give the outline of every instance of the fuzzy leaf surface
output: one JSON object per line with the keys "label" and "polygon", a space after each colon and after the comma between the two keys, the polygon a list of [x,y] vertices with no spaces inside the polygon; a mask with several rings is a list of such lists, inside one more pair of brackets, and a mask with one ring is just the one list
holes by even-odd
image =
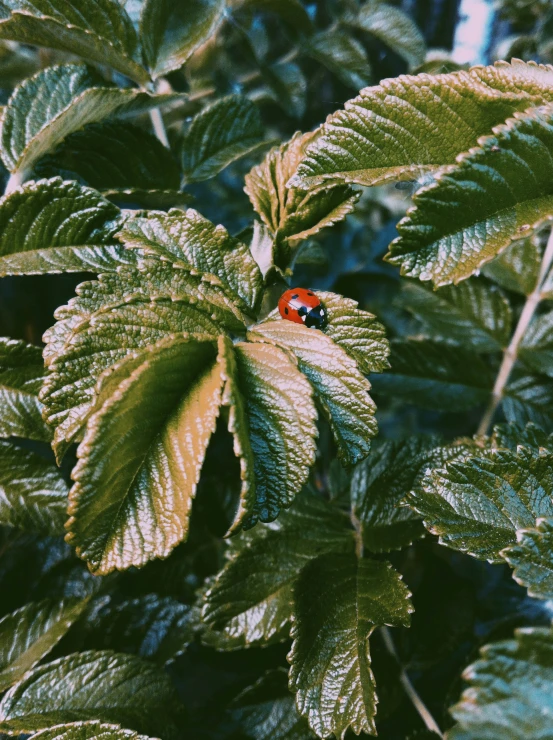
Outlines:
{"label": "fuzzy leaf surface", "polygon": [[250,527],[259,521],[266,522],[274,521],[283,508],[288,508],[307,480],[309,470],[315,459],[317,429],[315,423],[317,416],[310,384],[294,363],[287,353],[275,346],[253,343],[239,343],[235,345],[237,370],[237,387],[242,396],[249,433],[249,444],[252,453],[244,460],[253,459],[255,487],[255,498],[249,507],[244,505],[241,522],[244,527]]}
{"label": "fuzzy leaf surface", "polygon": [[285,639],[288,635],[292,610],[293,586],[302,568],[311,560],[323,552],[345,553],[354,551],[354,537],[347,516],[306,490],[299,495],[293,506],[270,525],[261,525],[232,541],[229,559],[206,595],[202,618],[213,628],[223,631],[228,638],[245,646],[262,645],[275,640]]}
{"label": "fuzzy leaf surface", "polygon": [[63,3],[52,0],[2,0],[0,11],[0,37],[21,43],[58,49],[102,65],[108,65],[139,83],[144,84],[149,81],[149,75],[141,64],[137,34],[131,20],[120,3],[109,0],[73,0]]}
{"label": "fuzzy leaf surface", "polygon": [[529,595],[535,598],[553,599],[553,519],[542,518],[537,521],[534,527],[517,531],[517,543],[502,551],[502,555],[514,570],[513,576],[516,581],[527,588]]}
{"label": "fuzzy leaf surface", "polygon": [[66,656],[35,668],[5,694],[0,704],[0,729],[9,734],[30,733],[64,723],[90,719],[119,724],[153,735],[172,737],[175,733],[174,715],[176,699],[169,677],[155,666],[135,656],[107,651],[87,651]]}
{"label": "fuzzy leaf surface", "polygon": [[180,68],[190,57],[216,30],[222,19],[226,0],[187,0],[186,4],[176,3],[171,0],[145,0],[142,10],[140,23],[141,37],[146,58],[152,77],[156,79],[172,71]]}
{"label": "fuzzy leaf surface", "polygon": [[512,315],[510,304],[500,290],[478,279],[471,279],[455,287],[447,286],[437,291],[433,291],[415,282],[408,282],[404,285],[399,302],[423,324],[417,331],[417,337],[466,347],[478,352],[489,352],[500,351],[508,345],[511,333]]}
{"label": "fuzzy leaf surface", "polygon": [[51,432],[42,419],[42,405],[37,398],[44,376],[44,369],[40,348],[21,341],[4,338],[0,338],[0,437],[20,437],[49,442],[51,438]]}
{"label": "fuzzy leaf surface", "polygon": [[221,285],[227,288],[243,301],[245,307],[252,309],[258,300],[262,286],[262,277],[257,265],[247,246],[230,236],[223,226],[216,226],[192,209],[185,211],[171,210],[168,214],[152,212],[148,218],[137,218],[127,221],[124,229],[117,235],[127,247],[141,249],[150,254],[154,254],[172,262],[216,277]]}
{"label": "fuzzy leaf surface", "polygon": [[391,343],[392,352],[390,358],[392,370],[383,374],[372,376],[373,394],[381,393],[424,408],[439,410],[461,411],[486,402],[494,382],[494,375],[488,364],[477,355],[460,347],[449,347],[434,342],[402,341],[395,341]]}
{"label": "fuzzy leaf surface", "polygon": [[108,86],[98,74],[84,65],[69,64],[46,68],[23,82],[16,88],[3,111],[0,140],[2,159],[7,168],[12,172],[30,168],[45,154],[53,149],[71,133],[90,123],[100,121],[111,116],[138,113],[157,106],[168,97],[157,96],[134,89],[123,89]]}
{"label": "fuzzy leaf surface", "polygon": [[36,733],[33,737],[39,740],[147,740],[147,738],[131,730],[121,728],[118,724],[113,724],[103,723],[96,721],[79,721],[75,722],[51,727]]}
{"label": "fuzzy leaf surface", "polygon": [[298,169],[294,184],[308,189],[325,181],[375,186],[388,181],[416,179],[424,173],[454,163],[458,154],[476,145],[479,137],[489,134],[493,127],[502,123],[515,112],[552,101],[551,82],[553,71],[550,67],[515,61],[511,65],[501,61],[495,65],[440,75],[403,76],[382,81],[378,86],[366,88],[354,99],[347,102],[342,110],[331,115],[319,130],[321,134],[309,148]]}
{"label": "fuzzy leaf surface", "polygon": [[292,139],[279,147],[272,148],[261,163],[252,169],[246,177],[246,191],[254,208],[271,232],[284,253],[277,257],[277,264],[283,268],[287,266],[289,248],[285,243],[299,241],[315,235],[324,228],[343,220],[353,209],[360,194],[345,186],[312,190],[308,192],[288,187],[289,180],[295,173],[306,147],[313,139],[313,133],[304,134],[296,133]]}
{"label": "fuzzy leaf surface", "polygon": [[107,191],[112,198],[118,191],[180,190],[180,172],[176,161],[169,150],[151,133],[134,125],[121,121],[90,124],[67,137],[61,146],[40,161],[34,171],[37,176],[48,178],[59,176],[66,180],[74,180],[103,192]]}
{"label": "fuzzy leaf surface", "polygon": [[514,240],[536,226],[553,213],[553,157],[550,152],[553,145],[553,105],[516,115],[496,130],[496,134],[480,140],[479,145],[458,158],[458,164],[437,174],[435,183],[419,191],[414,197],[414,206],[398,225],[399,236],[391,244],[386,260],[400,267],[403,275],[432,281],[438,287],[467,278],[507,247]]}
{"label": "fuzzy leaf surface", "polygon": [[369,0],[361,8],[353,24],[360,29],[369,33],[391,48],[395,53],[405,59],[411,69],[420,65],[424,62],[426,48],[423,35],[415,23],[400,8],[381,2]]}
{"label": "fuzzy leaf surface", "polygon": [[338,455],[344,465],[352,465],[368,455],[370,448],[370,441],[377,433],[375,414],[376,408],[369,394],[371,386],[359,370],[355,361],[338,345],[322,332],[288,321],[282,320],[266,322],[253,327],[248,334],[249,339],[272,342],[294,354],[298,361],[298,368],[307,378],[315,390],[316,397],[330,423],[338,449]]}
{"label": "fuzzy leaf surface", "polygon": [[0,524],[7,525],[21,530],[53,535],[63,535],[69,489],[61,474],[53,463],[34,452],[17,447],[10,442],[0,440]]}
{"label": "fuzzy leaf surface", "polygon": [[553,516],[553,490],[552,453],[540,452],[521,447],[518,452],[502,449],[456,461],[446,463],[444,467],[430,470],[420,484],[408,497],[409,504],[422,515],[425,527],[440,537],[440,543],[490,562],[503,562],[502,549],[515,544],[517,530],[534,527],[536,518]]}
{"label": "fuzzy leaf surface", "polygon": [[371,667],[368,638],[376,626],[408,626],[412,610],[409,591],[389,563],[366,559],[359,560],[354,556],[321,555],[304,568],[295,588],[295,605],[292,631],[293,643],[288,659],[290,663],[290,688],[296,692],[296,703],[301,714],[306,717],[312,730],[321,738],[332,734],[342,739],[350,726],[357,735],[361,732],[376,734],[374,719],[376,708],[375,682]]}
{"label": "fuzzy leaf surface", "polygon": [[183,173],[186,182],[197,182],[213,177],[230,164],[241,157],[254,152],[265,144],[264,137],[264,129],[258,107],[246,97],[238,95],[232,95],[217,100],[194,117],[183,139],[181,152]]}
{"label": "fuzzy leaf surface", "polygon": [[0,620],[0,692],[4,691],[17,681],[52,649],[66,633],[74,622],[79,618],[87,604],[87,599],[79,601],[73,599],[59,602],[48,600],[36,603],[30,603],[12,613],[7,615]]}
{"label": "fuzzy leaf surface", "polygon": [[109,269],[122,262],[135,262],[133,254],[127,256],[124,249],[112,237],[118,226],[119,209],[93,190],[81,186],[74,182],[63,182],[61,178],[28,183],[0,200],[0,276],[65,272],[94,271]]}
{"label": "fuzzy leaf surface", "polygon": [[515,630],[515,638],[490,644],[481,649],[481,658],[464,670],[463,677],[470,685],[463,693],[459,702],[449,710],[458,723],[446,734],[447,740],[495,740],[500,737],[506,740],[531,740],[550,737],[551,731],[550,717],[553,711],[553,634],[551,629],[538,627]]}
{"label": "fuzzy leaf surface", "polygon": [[85,437],[78,450],[78,462],[73,472],[75,484],[71,490],[67,539],[95,573],[104,574],[113,570],[142,565],[152,558],[166,556],[187,535],[189,515],[206,449],[218,416],[225,369],[217,362],[213,339],[182,335],[171,336],[147,348],[142,354],[123,361],[105,381],[107,387],[99,400],[105,400],[89,420]]}

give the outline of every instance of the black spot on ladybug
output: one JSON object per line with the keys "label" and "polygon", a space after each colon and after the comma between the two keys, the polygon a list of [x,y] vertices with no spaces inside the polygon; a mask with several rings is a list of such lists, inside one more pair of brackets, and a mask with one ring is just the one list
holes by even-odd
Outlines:
{"label": "black spot on ladybug", "polygon": [[314,293],[310,291],[309,292],[308,290],[307,295],[312,296],[314,296]]}
{"label": "black spot on ladybug", "polygon": [[285,309],[285,314],[288,315],[289,311],[287,307]]}
{"label": "black spot on ladybug", "polygon": [[291,296],[291,299],[294,300],[299,298],[299,294],[296,293]]}

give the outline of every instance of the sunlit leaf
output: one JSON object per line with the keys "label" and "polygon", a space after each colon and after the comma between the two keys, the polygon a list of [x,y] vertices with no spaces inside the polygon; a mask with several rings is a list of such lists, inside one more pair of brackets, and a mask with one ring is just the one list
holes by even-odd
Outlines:
{"label": "sunlit leaf", "polygon": [[51,727],[34,734],[33,737],[39,740],[148,740],[144,736],[140,736],[134,731],[122,728],[116,724],[109,724],[96,721],[79,721],[75,722]]}

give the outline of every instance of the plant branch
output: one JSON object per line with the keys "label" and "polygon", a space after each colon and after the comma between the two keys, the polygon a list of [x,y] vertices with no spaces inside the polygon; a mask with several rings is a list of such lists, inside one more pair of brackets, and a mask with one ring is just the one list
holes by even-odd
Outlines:
{"label": "plant branch", "polygon": [[155,108],[150,110],[150,116],[154,131],[156,136],[161,143],[167,148],[169,148],[169,142],[166,131],[163,119],[161,112],[159,108]]}
{"label": "plant branch", "polygon": [[6,185],[5,192],[4,194],[7,195],[11,193],[23,184],[27,178],[28,172],[25,168],[21,170],[17,170],[11,174]]}
{"label": "plant branch", "polygon": [[485,436],[488,432],[498,407],[503,399],[505,389],[518,356],[519,347],[539,305],[542,299],[543,286],[553,262],[553,228],[552,228],[541,263],[539,275],[535,289],[528,296],[511,340],[504,353],[489,403],[478,427],[477,436]]}
{"label": "plant branch", "polygon": [[416,691],[408,676],[406,671],[401,662],[388,627],[384,626],[380,630],[386,648],[395,660],[400,670],[400,681],[405,691],[428,730],[436,734],[443,739],[443,734],[430,712]]}

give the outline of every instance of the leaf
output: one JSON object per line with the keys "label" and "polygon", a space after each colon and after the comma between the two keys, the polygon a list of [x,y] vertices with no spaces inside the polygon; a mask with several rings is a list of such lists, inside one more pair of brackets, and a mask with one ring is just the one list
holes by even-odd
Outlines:
{"label": "leaf", "polygon": [[354,534],[346,515],[306,490],[297,497],[293,507],[282,513],[274,524],[258,526],[250,532],[240,535],[231,541],[230,557],[206,595],[202,619],[215,630],[222,630],[228,639],[242,646],[264,645],[288,637],[292,608],[292,589],[303,566],[323,552],[345,553],[354,551]]}
{"label": "leaf", "polygon": [[365,86],[371,79],[371,70],[365,49],[359,41],[349,34],[339,29],[331,28],[313,35],[309,38],[306,48],[307,53],[325,66],[338,77],[346,85],[357,90]]}
{"label": "leaf", "polygon": [[146,740],[145,736],[141,736],[131,730],[123,729],[118,725],[102,723],[97,721],[89,721],[87,722],[79,721],[77,722],[51,727],[34,734],[32,738],[37,738],[37,740]]}
{"label": "leaf", "polygon": [[51,650],[67,632],[71,626],[81,615],[88,603],[88,599],[80,600],[73,599],[59,602],[48,600],[37,603],[31,603],[0,619],[0,692],[4,691],[23,677],[25,673],[29,670]]}
{"label": "leaf", "polygon": [[187,183],[196,182],[212,178],[234,161],[263,147],[267,143],[264,139],[264,129],[259,110],[256,105],[247,98],[239,95],[233,95],[216,100],[194,117],[183,139],[181,152],[183,173]]}
{"label": "leaf", "polygon": [[[116,191],[132,190],[180,190],[180,172],[176,161],[169,150],[152,134],[131,124],[119,121],[111,122],[92,123],[69,135],[57,150],[40,161],[34,171],[37,176],[49,178],[59,176],[66,180],[74,180],[104,192],[108,191],[111,198]],[[132,196],[128,194],[127,199],[132,201]]]}
{"label": "leaf", "polygon": [[463,677],[470,685],[463,693],[460,701],[449,710],[458,724],[447,733],[448,740],[495,740],[500,737],[505,740],[531,740],[549,737],[551,730],[550,716],[553,709],[552,695],[553,673],[553,636],[550,628],[539,627],[516,629],[514,639],[490,644],[481,649],[481,658],[464,670]]}
{"label": "leaf", "polygon": [[353,24],[374,36],[389,47],[406,61],[411,69],[420,65],[424,62],[426,51],[424,37],[415,23],[401,9],[377,0],[368,0],[361,8]]}
{"label": "leaf", "polygon": [[40,348],[28,344],[22,341],[0,338],[0,437],[9,437],[14,436],[49,442],[52,434],[42,419],[42,406],[38,399],[38,393],[44,377],[44,369]]}
{"label": "leaf", "polygon": [[422,536],[424,532],[419,516],[409,508],[400,506],[403,500],[424,472],[429,460],[431,450],[436,446],[437,441],[430,437],[412,437],[404,441],[396,442],[385,442],[372,450],[368,458],[356,466],[352,475],[350,491],[353,514],[357,518],[365,546],[370,551],[376,553],[387,552],[404,547]]}
{"label": "leaf", "polygon": [[553,376],[553,310],[535,317],[523,336],[518,353],[519,358],[523,361],[526,366],[540,373]]}
{"label": "leaf", "polygon": [[392,242],[386,260],[401,267],[402,274],[432,281],[437,287],[469,277],[521,235],[538,225],[553,212],[553,190],[550,177],[553,172],[553,159],[550,155],[550,148],[553,144],[553,107],[546,107],[518,115],[495,129],[496,135],[479,140],[480,146],[459,157],[457,165],[437,174],[435,183],[418,191],[414,198],[414,206],[398,225],[399,237]]}
{"label": "leaf", "polygon": [[70,493],[69,515],[67,540],[76,547],[77,554],[87,562],[92,572],[99,574],[144,564],[153,557],[165,557],[186,537],[190,511],[206,449],[218,416],[225,370],[221,363],[217,363],[214,342],[207,337],[183,334],[171,336],[146,348],[142,354],[122,362],[106,379],[107,390],[99,395],[103,402],[89,420],[85,436],[78,450],[78,462],[72,474],[75,484]]}
{"label": "leaf", "polygon": [[9,734],[27,734],[59,724],[90,719],[121,724],[141,732],[170,737],[176,734],[175,718],[176,696],[168,676],[155,666],[134,656],[105,651],[90,651],[69,655],[35,668],[5,694],[0,704],[0,727],[2,732]]}
{"label": "leaf", "polygon": [[138,38],[131,20],[120,4],[111,0],[72,0],[63,4],[49,0],[3,0],[0,15],[0,37],[25,44],[48,47],[61,50],[102,65],[108,65],[142,85],[149,81],[149,75],[141,64],[138,46]]}
{"label": "leaf", "polygon": [[128,220],[118,236],[127,247],[141,249],[150,254],[155,254],[176,264],[215,276],[226,289],[241,299],[247,308],[253,308],[259,299],[262,286],[262,279],[260,271],[247,246],[230,236],[223,226],[216,226],[192,209],[185,211],[171,210],[168,214],[153,212],[146,218],[136,218]]}
{"label": "leaf", "polygon": [[69,64],[46,68],[23,82],[16,88],[3,111],[0,142],[3,162],[11,172],[26,170],[35,164],[43,155],[52,150],[70,134],[87,124],[100,121],[111,116],[142,112],[159,105],[172,97],[154,95],[131,88],[123,89],[111,87],[95,72],[84,65]]}
{"label": "leaf", "polygon": [[508,345],[511,333],[512,315],[510,304],[501,291],[481,280],[471,279],[455,287],[447,286],[437,291],[433,291],[414,282],[404,283],[399,300],[400,305],[412,313],[423,324],[417,332],[417,337],[459,346],[464,346],[478,352],[490,352],[501,351]]}
{"label": "leaf", "polygon": [[493,432],[490,438],[490,448],[506,448],[516,451],[519,445],[532,448],[538,451],[542,447],[547,449],[553,452],[553,435],[549,435],[536,425],[531,423],[524,426],[520,426],[512,423],[510,424],[499,424],[494,427]]}
{"label": "leaf", "polygon": [[376,712],[375,682],[371,669],[368,639],[375,627],[387,624],[393,626],[408,626],[412,610],[409,591],[389,563],[372,560],[359,560],[354,556],[321,555],[304,568],[295,588],[295,606],[292,630],[293,642],[288,659],[290,663],[290,688],[296,692],[296,703],[301,714],[306,717],[312,730],[321,738],[332,734],[342,739],[350,726],[356,734],[363,732],[375,734],[374,716]]}
{"label": "leaf", "polygon": [[36,453],[17,447],[10,442],[0,441],[0,524],[10,526],[27,531],[53,535],[63,534],[69,489],[61,474],[53,464]]}
{"label": "leaf", "polygon": [[113,235],[118,227],[119,210],[96,192],[72,182],[64,182],[59,178],[30,182],[0,200],[0,275],[41,274],[55,272],[79,272],[109,269],[120,263],[135,261],[133,254],[125,255],[125,250],[114,242]]}
{"label": "leaf", "polygon": [[315,459],[317,429],[315,423],[317,415],[313,401],[312,390],[306,378],[296,367],[289,355],[277,347],[254,343],[239,342],[235,345],[237,369],[237,386],[242,396],[249,432],[249,444],[253,458],[255,487],[255,501],[249,506],[243,500],[241,524],[247,529],[258,522],[272,522],[279,514],[282,508],[288,508],[307,480],[309,471]]}
{"label": "leaf", "polygon": [[306,192],[286,186],[296,169],[306,147],[313,140],[313,134],[304,134],[296,133],[289,142],[270,150],[261,164],[253,168],[246,177],[246,191],[255,210],[272,233],[281,253],[277,255],[276,264],[286,269],[293,244],[288,244],[303,240],[344,219],[353,209],[360,194],[347,187],[327,188]]}
{"label": "leaf", "polygon": [[293,31],[299,31],[306,34],[312,33],[312,23],[308,13],[300,0],[238,0],[239,9],[243,8],[248,9],[253,8],[263,12],[269,12],[277,14],[282,20],[288,24]]}
{"label": "leaf", "polygon": [[486,402],[493,386],[494,374],[488,364],[476,354],[459,347],[448,347],[441,344],[424,341],[395,341],[391,343],[392,353],[390,359],[392,371],[372,377],[373,393],[387,395],[421,407],[443,411],[461,411]]}
{"label": "leaf", "polygon": [[170,0],[145,0],[142,10],[140,25],[143,47],[152,77],[156,79],[179,68],[188,60],[195,50],[214,34],[222,20],[225,7],[225,0],[187,0],[186,4],[175,3]]}
{"label": "leaf", "polygon": [[494,450],[447,463],[440,469],[429,470],[419,487],[408,496],[408,503],[423,516],[424,525],[434,534],[439,535],[442,544],[490,562],[503,562],[501,551],[506,547],[515,543],[517,530],[533,527],[537,517],[553,516],[553,474],[551,465],[553,455],[544,451],[540,453],[521,447],[517,452],[505,449]]}
{"label": "leaf", "polygon": [[551,412],[553,400],[553,384],[550,378],[544,376],[521,374],[515,371],[505,391],[502,406],[507,421],[524,426],[529,422],[534,423],[546,429],[550,429],[552,424]]}
{"label": "leaf", "polygon": [[517,543],[504,549],[501,554],[514,570],[513,577],[520,584],[528,588],[528,594],[534,598],[553,599],[553,519],[539,518],[534,527],[520,530],[516,533]]}
{"label": "leaf", "polygon": [[231,717],[239,726],[242,734],[253,740],[308,740],[313,737],[305,720],[298,714],[293,696],[288,689],[287,680],[287,671],[283,669],[275,669],[266,672],[257,682],[240,693],[233,701],[231,705]]}
{"label": "leaf", "polygon": [[99,648],[114,648],[126,653],[133,653],[162,665],[172,662],[176,657],[184,652],[186,648],[193,640],[198,630],[192,617],[192,608],[169,597],[161,597],[156,594],[147,594],[143,596],[116,604],[108,603],[96,613],[94,628]]}
{"label": "leaf", "polygon": [[282,62],[269,66],[261,66],[261,72],[270,89],[268,94],[288,115],[298,119],[304,116],[306,109],[307,81],[299,65],[292,62]]}
{"label": "leaf", "polygon": [[380,85],[362,90],[358,97],[346,103],[344,109],[330,116],[320,130],[320,134],[308,149],[293,181],[293,186],[309,189],[323,182],[375,185],[391,181],[417,179],[424,173],[455,163],[457,155],[476,145],[478,139],[515,112],[552,101],[551,84],[553,72],[549,67],[514,60],[512,64],[501,62],[489,67],[475,67],[470,70],[441,75],[402,76],[382,81]]}
{"label": "leaf", "polygon": [[536,239],[532,236],[525,239],[516,240],[491,261],[482,266],[482,272],[488,277],[504,288],[528,296],[536,286],[539,274],[541,261],[541,251]]}
{"label": "leaf", "polygon": [[298,368],[307,378],[313,387],[317,398],[330,425],[337,445],[339,458],[344,465],[352,465],[367,456],[370,449],[370,441],[377,433],[374,403],[369,395],[370,384],[359,371],[355,362],[346,352],[323,333],[292,322],[282,320],[266,322],[253,327],[247,334],[251,341],[268,341],[294,353],[298,361]]}

